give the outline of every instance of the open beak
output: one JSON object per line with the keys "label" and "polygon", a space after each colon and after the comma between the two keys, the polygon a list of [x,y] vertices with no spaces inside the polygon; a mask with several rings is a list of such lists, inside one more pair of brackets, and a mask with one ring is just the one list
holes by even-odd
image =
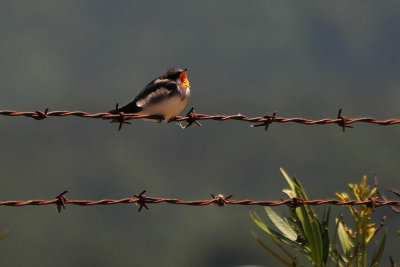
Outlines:
{"label": "open beak", "polygon": [[190,86],[189,82],[187,78],[187,69],[186,69],[180,74],[179,78],[182,83],[183,84],[188,87]]}

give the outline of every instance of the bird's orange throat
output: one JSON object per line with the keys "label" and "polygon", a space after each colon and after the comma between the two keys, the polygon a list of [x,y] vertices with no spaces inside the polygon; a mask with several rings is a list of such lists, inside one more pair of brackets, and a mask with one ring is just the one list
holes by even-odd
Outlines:
{"label": "bird's orange throat", "polygon": [[182,84],[186,86],[186,87],[190,87],[190,86],[187,76],[187,70],[185,70],[180,74],[179,78]]}

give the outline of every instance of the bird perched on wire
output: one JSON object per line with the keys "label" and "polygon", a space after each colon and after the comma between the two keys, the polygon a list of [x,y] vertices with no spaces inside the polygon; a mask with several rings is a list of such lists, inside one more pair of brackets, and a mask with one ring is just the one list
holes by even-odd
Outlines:
{"label": "bird perched on wire", "polygon": [[112,114],[119,114],[120,112],[127,113],[134,113],[138,115],[150,115],[153,117],[148,119],[160,122],[164,121],[168,122],[174,119],[185,107],[190,96],[190,85],[187,76],[187,69],[172,68],[167,70],[165,74],[155,79],[145,86],[145,87],[136,97],[136,98],[129,103],[121,107],[108,111]]}

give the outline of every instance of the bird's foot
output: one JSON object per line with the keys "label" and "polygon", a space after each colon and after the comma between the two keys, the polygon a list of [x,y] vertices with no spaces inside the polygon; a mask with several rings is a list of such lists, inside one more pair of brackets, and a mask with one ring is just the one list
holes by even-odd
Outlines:
{"label": "bird's foot", "polygon": [[169,123],[176,120],[176,116],[171,118],[168,120],[168,124]]}
{"label": "bird's foot", "polygon": [[147,119],[155,121],[159,123],[160,123],[165,120],[165,117],[162,115],[150,115]]}

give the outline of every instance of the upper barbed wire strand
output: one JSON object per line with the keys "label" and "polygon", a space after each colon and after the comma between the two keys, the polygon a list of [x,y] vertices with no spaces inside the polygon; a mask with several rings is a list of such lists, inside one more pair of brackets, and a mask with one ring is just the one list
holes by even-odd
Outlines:
{"label": "upper barbed wire strand", "polygon": [[[188,124],[184,127],[187,127],[195,123],[200,126],[202,125],[197,121],[204,120],[222,121],[231,120],[243,121],[251,123],[261,123],[252,125],[254,127],[264,126],[267,128],[268,125],[272,123],[289,123],[289,122],[307,125],[314,125],[337,124],[344,128],[342,129],[353,127],[349,124],[360,123],[367,123],[385,126],[400,124],[400,119],[391,119],[381,120],[371,117],[348,118],[341,115],[341,109],[337,117],[338,118],[327,118],[314,120],[298,117],[289,118],[276,116],[276,112],[271,115],[267,115],[254,117],[249,117],[241,114],[231,115],[211,115],[196,113],[193,108],[192,108],[186,116],[177,116],[173,121],[179,122],[186,121]],[[72,116],[85,118],[102,119],[109,119],[115,122],[119,122],[120,126],[130,120],[138,119],[155,118],[151,115],[140,115],[125,113],[116,114],[104,113],[90,113],[83,111],[49,111],[47,109],[44,111],[32,111],[24,112],[9,110],[0,110],[0,115],[17,117],[15,116],[23,116],[33,118],[37,120],[41,120],[50,117],[61,117]]]}
{"label": "upper barbed wire strand", "polygon": [[140,194],[133,197],[118,199],[85,200],[73,200],[67,199],[65,195],[68,191],[64,191],[53,199],[47,200],[30,200],[20,201],[16,200],[8,201],[0,201],[0,206],[11,206],[16,207],[33,205],[35,206],[52,205],[56,205],[59,212],[61,211],[61,206],[65,209],[67,205],[89,206],[100,205],[130,204],[134,203],[139,205],[139,211],[144,207],[149,210],[147,204],[158,204],[165,203],[173,205],[203,206],[212,205],[219,206],[236,205],[247,206],[251,205],[264,206],[276,206],[285,205],[294,208],[306,205],[322,205],[326,204],[337,205],[349,205],[353,206],[360,205],[367,205],[375,208],[385,206],[400,206],[400,200],[380,200],[376,198],[371,198],[364,201],[352,200],[344,201],[337,199],[327,199],[305,200],[299,198],[283,199],[277,201],[265,200],[253,200],[249,199],[239,200],[235,200],[231,199],[232,195],[225,197],[221,194],[215,195],[215,196],[211,194],[211,198],[203,200],[192,200],[188,201],[175,198],[166,198],[146,196],[146,191],[144,189]]}

